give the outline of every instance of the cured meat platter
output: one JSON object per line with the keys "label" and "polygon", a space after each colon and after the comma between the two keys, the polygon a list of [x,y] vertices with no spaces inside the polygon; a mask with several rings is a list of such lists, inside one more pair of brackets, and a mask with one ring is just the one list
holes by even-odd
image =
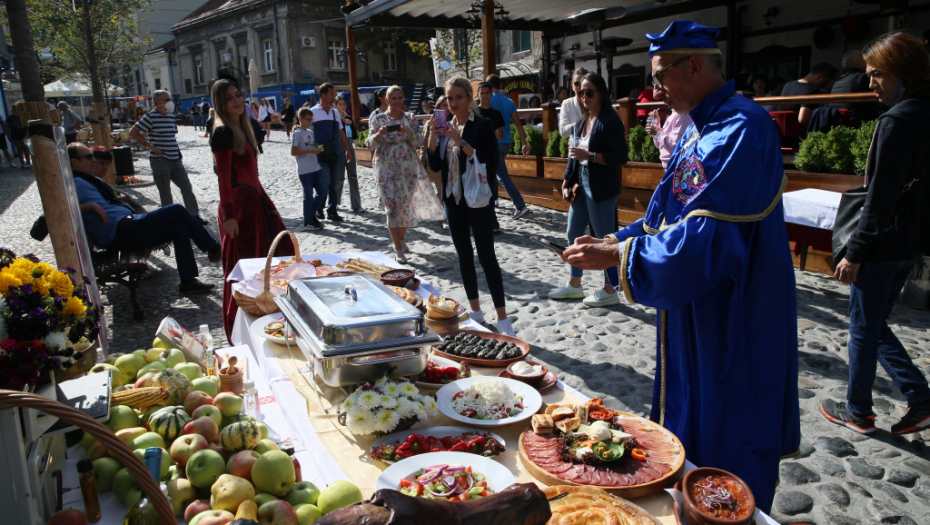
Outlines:
{"label": "cured meat platter", "polygon": [[623,432],[633,437],[638,451],[645,457],[638,459],[627,457],[608,463],[590,464],[565,461],[564,445],[557,435],[550,433],[536,433],[531,428],[522,433],[519,439],[519,457],[529,472],[540,481],[548,485],[594,486],[627,499],[634,499],[655,493],[671,485],[684,472],[685,454],[679,440],[668,430],[644,418],[626,413],[614,411],[613,421],[619,425]]}

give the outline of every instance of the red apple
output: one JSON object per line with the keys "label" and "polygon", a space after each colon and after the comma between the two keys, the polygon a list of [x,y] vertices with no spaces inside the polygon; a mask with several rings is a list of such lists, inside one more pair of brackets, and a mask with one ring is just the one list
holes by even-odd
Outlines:
{"label": "red apple", "polygon": [[198,434],[186,434],[176,439],[172,444],[170,448],[170,453],[171,457],[180,468],[185,468],[190,457],[195,453],[201,450],[207,449],[209,445],[206,439],[202,436]]}
{"label": "red apple", "polygon": [[49,521],[47,525],[87,525],[87,519],[83,511],[72,509],[65,509],[54,514]]}
{"label": "red apple", "polygon": [[208,499],[197,499],[188,505],[184,512],[184,516],[185,522],[190,522],[194,516],[202,512],[211,510],[211,506]]}
{"label": "red apple", "polygon": [[229,461],[227,467],[227,472],[233,475],[247,480],[251,483],[251,471],[253,465],[260,455],[255,450],[244,450],[235,454]]}
{"label": "red apple", "polygon": [[213,444],[209,444],[209,449],[213,450],[219,453],[223,457],[224,461],[228,461],[231,455],[231,453],[221,446],[217,444]]}
{"label": "red apple", "polygon": [[134,383],[134,388],[138,388],[151,387],[155,386],[154,381],[156,374],[155,372],[147,372]]}
{"label": "red apple", "polygon": [[261,525],[298,525],[298,518],[296,512],[290,504],[283,500],[275,500],[263,504],[258,510],[258,518]]}
{"label": "red apple", "polygon": [[233,521],[235,518],[233,514],[227,511],[219,510],[210,510],[196,515],[187,525],[225,525]]}
{"label": "red apple", "polygon": [[183,402],[184,409],[189,415],[193,413],[193,411],[201,406],[208,405],[212,405],[214,400],[213,398],[204,392],[200,391],[191,391],[186,397]]}
{"label": "red apple", "polygon": [[214,419],[207,416],[203,416],[187,423],[183,430],[183,434],[198,434],[204,437],[207,442],[214,442],[219,434],[219,429]]}

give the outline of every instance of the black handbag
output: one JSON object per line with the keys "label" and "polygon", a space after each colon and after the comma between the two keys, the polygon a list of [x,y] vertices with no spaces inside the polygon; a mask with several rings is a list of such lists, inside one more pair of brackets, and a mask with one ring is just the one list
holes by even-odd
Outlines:
{"label": "black handbag", "polygon": [[834,264],[839,264],[843,259],[847,251],[847,244],[851,236],[857,228],[868,193],[868,187],[864,185],[847,191],[842,194],[837,211],[834,227],[832,233],[832,249]]}

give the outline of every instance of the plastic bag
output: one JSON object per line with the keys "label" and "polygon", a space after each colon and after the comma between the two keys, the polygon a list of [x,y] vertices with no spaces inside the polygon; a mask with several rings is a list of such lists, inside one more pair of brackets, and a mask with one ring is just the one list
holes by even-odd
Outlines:
{"label": "plastic bag", "polygon": [[478,162],[477,158],[473,156],[469,161],[463,177],[464,196],[469,207],[474,208],[480,208],[485,207],[489,204],[491,197],[491,192],[488,181],[488,177],[485,164]]}

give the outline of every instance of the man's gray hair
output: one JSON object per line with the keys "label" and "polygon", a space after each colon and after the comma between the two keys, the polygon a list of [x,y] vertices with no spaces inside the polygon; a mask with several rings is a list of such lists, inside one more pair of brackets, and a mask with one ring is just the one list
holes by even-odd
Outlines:
{"label": "man's gray hair", "polygon": [[861,51],[857,49],[853,49],[848,51],[843,54],[841,61],[841,65],[843,69],[853,68],[857,61],[863,60],[863,56]]}
{"label": "man's gray hair", "polygon": [[62,108],[63,106],[66,108],[70,107],[69,106],[66,101],[60,101],[56,104],[58,108]]}
{"label": "man's gray hair", "polygon": [[164,90],[157,90],[153,92],[153,99],[157,100],[158,99],[165,95],[167,95],[170,100],[171,96],[168,91]]}

